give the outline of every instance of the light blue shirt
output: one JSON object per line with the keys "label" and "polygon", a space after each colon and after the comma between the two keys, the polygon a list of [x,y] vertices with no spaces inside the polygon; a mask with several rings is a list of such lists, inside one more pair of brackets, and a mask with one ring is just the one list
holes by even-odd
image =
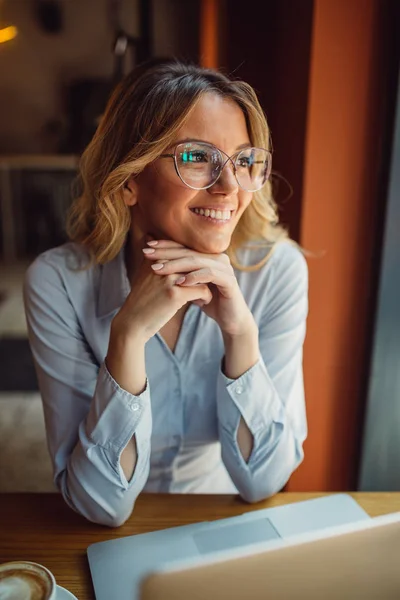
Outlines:
{"label": "light blue shirt", "polygon": [[[24,298],[30,340],[43,402],[49,450],[53,464],[55,481],[67,504],[90,520],[112,526],[120,525],[128,518],[141,491],[151,492],[238,493],[250,503],[269,496],[282,488],[303,458],[302,446],[307,434],[302,371],[302,351],[307,311],[307,265],[300,251],[288,242],[281,242],[275,248],[266,264],[255,272],[236,271],[240,288],[259,328],[260,361],[237,380],[228,379],[220,370],[225,347],[217,324],[193,304],[187,310],[174,354],[158,334],[148,341],[145,350],[147,385],[143,393],[136,397],[122,389],[112,377],[105,366],[111,322],[130,291],[123,250],[109,263],[79,270],[86,253],[80,246],[70,243],[48,251],[38,257],[27,271],[24,288]],[[136,438],[138,458],[133,477],[128,482],[120,465],[121,453],[134,434]],[[252,453],[246,464],[237,442],[237,431],[242,416],[254,438]],[[257,263],[267,251],[259,248],[241,250],[241,261],[248,265]]]}

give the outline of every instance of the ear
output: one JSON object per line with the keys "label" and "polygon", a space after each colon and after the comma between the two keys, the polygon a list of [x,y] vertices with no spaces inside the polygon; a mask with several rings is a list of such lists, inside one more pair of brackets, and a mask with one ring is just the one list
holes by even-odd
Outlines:
{"label": "ear", "polygon": [[128,206],[134,206],[137,202],[137,198],[138,188],[137,183],[132,175],[125,184],[123,189],[123,193],[124,203]]}

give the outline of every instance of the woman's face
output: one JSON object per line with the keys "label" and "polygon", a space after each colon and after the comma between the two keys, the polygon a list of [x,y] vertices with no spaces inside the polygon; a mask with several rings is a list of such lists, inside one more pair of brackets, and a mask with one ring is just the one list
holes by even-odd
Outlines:
{"label": "woman's face", "polygon": [[[252,193],[242,190],[238,185],[230,162],[225,166],[219,179],[214,185],[205,190],[194,190],[186,186],[176,174],[173,158],[161,158],[148,166],[137,178],[130,180],[129,187],[133,193],[127,192],[126,202],[132,206],[132,233],[135,239],[139,239],[147,233],[156,239],[169,239],[200,252],[209,253],[220,253],[226,251],[230,243],[232,234],[240,218],[252,199]],[[201,140],[212,144],[230,156],[239,150],[244,145],[251,146],[243,112],[234,101],[223,98],[216,94],[207,93],[200,100],[185,124],[178,132],[175,143],[190,140]],[[193,212],[195,208],[209,209],[230,211],[230,218],[226,221],[207,218]],[[165,153],[173,153],[174,144]]]}

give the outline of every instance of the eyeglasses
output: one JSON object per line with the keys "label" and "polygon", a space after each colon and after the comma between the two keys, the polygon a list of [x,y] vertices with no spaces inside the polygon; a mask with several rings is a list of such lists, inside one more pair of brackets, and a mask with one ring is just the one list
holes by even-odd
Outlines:
{"label": "eyeglasses", "polygon": [[183,183],[191,189],[200,190],[209,188],[217,182],[221,175],[223,169],[229,161],[232,165],[237,184],[245,191],[256,192],[264,186],[271,172],[272,162],[272,156],[270,152],[262,148],[252,147],[246,148],[230,156],[213,145],[205,142],[190,142],[179,143],[175,148],[173,154],[162,154],[159,158],[173,158],[177,174]]}

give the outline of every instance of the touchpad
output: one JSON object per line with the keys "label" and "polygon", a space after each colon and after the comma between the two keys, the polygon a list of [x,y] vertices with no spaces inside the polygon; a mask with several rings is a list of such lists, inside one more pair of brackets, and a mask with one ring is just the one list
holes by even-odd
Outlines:
{"label": "touchpad", "polygon": [[193,534],[193,538],[200,553],[206,553],[225,550],[250,544],[276,539],[280,539],[280,536],[275,529],[269,519],[265,518],[240,524],[222,526],[217,528],[198,532]]}

